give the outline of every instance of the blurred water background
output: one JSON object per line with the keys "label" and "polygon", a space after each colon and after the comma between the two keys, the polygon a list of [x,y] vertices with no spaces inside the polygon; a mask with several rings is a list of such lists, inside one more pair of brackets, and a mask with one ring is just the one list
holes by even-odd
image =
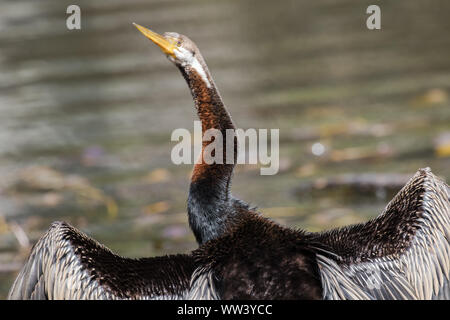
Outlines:
{"label": "blurred water background", "polygon": [[[379,214],[389,200],[418,168],[429,166],[441,177],[450,179],[450,3],[444,0],[378,1],[308,1],[230,0],[221,1],[133,0],[58,1],[54,0],[3,0],[0,5],[0,298],[4,298],[32,245],[54,220],[66,220],[123,256],[135,257],[187,252],[197,246],[187,224],[186,201],[191,165],[174,166],[170,160],[172,130],[183,127],[192,130],[196,118],[190,93],[178,70],[130,24],[135,21],[158,32],[173,31],[188,35],[196,42],[205,58],[237,126],[241,128],[280,128],[280,172],[274,176],[260,176],[258,166],[238,165],[233,184],[234,195],[259,206],[262,214],[288,226],[306,228],[313,231],[364,221]],[[377,3],[382,9],[382,30],[370,32],[365,25],[367,5]],[[66,7],[71,4],[80,5],[82,13],[82,31],[66,30]]]}

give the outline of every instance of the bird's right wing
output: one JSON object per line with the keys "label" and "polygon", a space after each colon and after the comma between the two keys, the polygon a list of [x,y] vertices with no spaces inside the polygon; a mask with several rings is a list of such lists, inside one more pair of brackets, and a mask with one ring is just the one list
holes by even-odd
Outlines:
{"label": "bird's right wing", "polygon": [[138,259],[130,259],[117,256],[108,249],[79,231],[64,222],[55,222],[36,244],[33,248],[28,260],[19,274],[9,292],[8,299],[127,299],[185,299],[190,295],[191,287],[191,278],[196,268],[192,255],[177,255]]}

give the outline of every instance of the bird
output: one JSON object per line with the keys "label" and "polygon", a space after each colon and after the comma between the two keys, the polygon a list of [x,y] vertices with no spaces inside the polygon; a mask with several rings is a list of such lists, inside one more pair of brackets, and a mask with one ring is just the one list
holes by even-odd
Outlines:
{"label": "bird", "polygon": [[[208,164],[198,161],[193,168],[188,197],[188,221],[200,247],[190,253],[138,259],[120,257],[85,234],[64,222],[55,222],[34,246],[29,257],[10,290],[8,298],[13,299],[348,299],[450,299],[450,188],[428,168],[419,169],[390,202],[379,216],[367,222],[320,232],[311,232],[285,227],[261,215],[256,208],[234,197],[230,190],[234,164]],[[159,47],[181,72],[191,91],[203,132],[211,128],[217,129],[221,132],[235,127],[203,58],[194,42],[185,36],[172,32],[161,35],[135,23],[136,28]],[[237,154],[237,140],[233,138],[233,157]],[[203,142],[201,158],[208,143]]]}

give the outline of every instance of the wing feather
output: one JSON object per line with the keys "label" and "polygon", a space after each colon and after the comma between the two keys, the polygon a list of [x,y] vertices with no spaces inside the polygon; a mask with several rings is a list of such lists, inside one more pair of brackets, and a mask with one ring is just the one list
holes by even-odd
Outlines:
{"label": "wing feather", "polygon": [[48,299],[52,300],[83,299],[178,299],[186,298],[190,291],[190,280],[195,268],[194,259],[189,255],[179,255],[138,259],[129,259],[120,257],[114,254],[108,249],[67,224],[62,222],[55,222],[34,246],[27,261],[17,277],[9,292],[8,299]]}
{"label": "wing feather", "polygon": [[318,238],[333,255],[318,253],[318,261],[324,289],[324,298],[331,299],[448,299],[450,295],[450,214],[449,187],[441,180],[432,174],[429,168],[419,170],[419,171],[392,200],[380,216],[366,223],[322,233]]}

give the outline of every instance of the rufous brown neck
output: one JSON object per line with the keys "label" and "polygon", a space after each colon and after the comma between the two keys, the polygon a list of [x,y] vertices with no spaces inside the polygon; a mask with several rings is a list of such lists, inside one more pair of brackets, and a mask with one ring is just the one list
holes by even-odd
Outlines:
{"label": "rufous brown neck", "polygon": [[[198,64],[203,70],[198,70],[190,66],[179,67],[191,91],[199,119],[202,125],[202,136],[208,129],[216,129],[221,132],[223,141],[221,150],[223,162],[209,164],[205,163],[205,148],[213,141],[202,141],[201,159],[197,160],[192,174],[188,200],[188,206],[189,222],[198,242],[203,243],[220,235],[225,228],[225,223],[228,217],[227,213],[230,206],[231,195],[230,190],[231,180],[237,155],[237,141],[234,135],[227,134],[227,129],[235,129],[233,122],[221,99],[220,95],[208,70],[202,59],[198,59],[202,62]],[[233,139],[233,164],[227,164],[227,139]]]}

